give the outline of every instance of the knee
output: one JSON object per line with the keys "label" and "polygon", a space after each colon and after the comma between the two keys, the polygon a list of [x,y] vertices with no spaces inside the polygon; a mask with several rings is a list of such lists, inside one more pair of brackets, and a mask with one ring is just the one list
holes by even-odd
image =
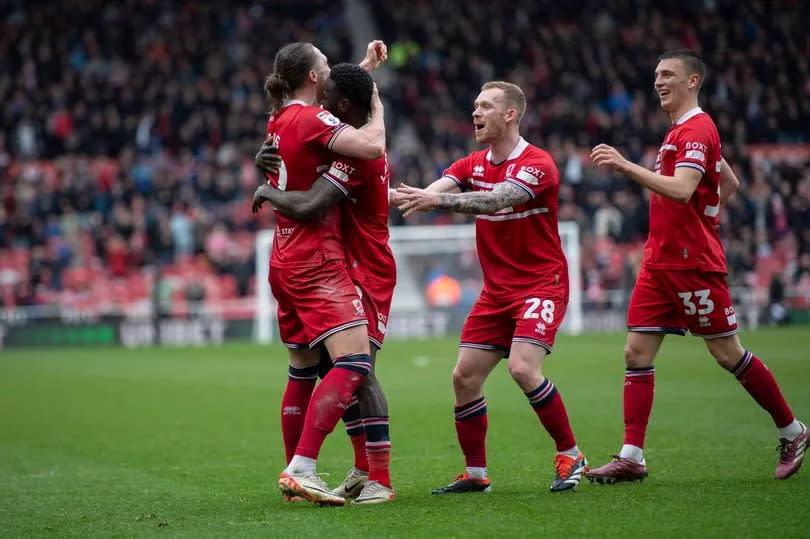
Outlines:
{"label": "knee", "polygon": [[536,377],[540,373],[536,369],[532,368],[528,363],[520,360],[521,359],[513,360],[510,357],[510,361],[508,367],[509,372],[512,377],[519,385],[523,386],[532,382],[532,378]]}
{"label": "knee", "polygon": [[742,356],[742,353],[737,354],[723,347],[709,345],[708,347],[711,354],[714,358],[718,365],[727,370],[732,370],[736,365]]}
{"label": "knee", "polygon": [[627,342],[624,349],[624,359],[626,367],[631,368],[645,368],[651,366],[654,358],[652,354],[647,354],[641,349]]}
{"label": "knee", "polygon": [[457,365],[453,372],[453,386],[456,391],[473,391],[478,390],[481,384],[478,376],[473,373],[460,368]]}

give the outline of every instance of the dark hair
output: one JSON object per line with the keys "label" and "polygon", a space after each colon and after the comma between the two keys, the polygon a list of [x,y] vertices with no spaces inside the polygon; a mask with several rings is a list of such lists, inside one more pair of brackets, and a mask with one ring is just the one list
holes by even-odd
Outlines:
{"label": "dark hair", "polygon": [[689,49],[674,49],[666,52],[659,56],[658,61],[669,59],[680,59],[684,64],[689,73],[695,73],[699,75],[698,91],[707,77],[707,68],[705,63],[696,51]]}
{"label": "dark hair", "polygon": [[341,63],[332,67],[330,75],[336,89],[354,105],[360,105],[366,107],[370,107],[373,90],[373,82],[369,73],[358,65],[347,63]]}
{"label": "dark hair", "polygon": [[315,49],[311,43],[301,42],[295,42],[286,45],[279,50],[275,56],[273,73],[266,78],[264,86],[268,101],[271,114],[277,113],[282,107],[285,99],[289,98],[290,94],[303,83],[316,62]]}

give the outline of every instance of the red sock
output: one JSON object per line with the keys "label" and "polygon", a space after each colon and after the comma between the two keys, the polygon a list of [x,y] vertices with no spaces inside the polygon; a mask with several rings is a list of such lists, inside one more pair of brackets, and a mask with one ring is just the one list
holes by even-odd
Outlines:
{"label": "red sock", "polygon": [[362,434],[351,436],[350,439],[353,447],[354,457],[354,467],[359,470],[369,472],[369,460],[366,451],[366,437],[365,433],[360,433]]}
{"label": "red sock", "polygon": [[654,366],[644,368],[626,368],[623,395],[623,411],[625,426],[624,444],[633,445],[640,448],[644,447],[646,431],[653,404],[654,392]]}
{"label": "red sock", "polygon": [[352,400],[354,393],[370,370],[370,358],[368,354],[353,354],[338,359],[331,370],[325,376],[313,394],[306,416],[302,433],[295,454],[313,459],[317,459],[321,447],[327,435],[333,431],[337,423]]}
{"label": "red sock", "polygon": [[293,456],[301,435],[308,406],[317,379],[318,367],[299,369],[289,366],[288,382],[281,403],[281,428],[287,463],[289,463]]}
{"label": "red sock", "polygon": [[486,403],[485,398],[481,397],[469,403],[455,407],[455,425],[460,446],[465,457],[466,467],[486,467],[486,447],[485,443],[488,424]]}
{"label": "red sock", "polygon": [[363,471],[369,471],[366,453],[366,435],[363,426],[358,402],[355,396],[351,403],[344,413],[342,417],[345,426],[346,432],[349,437],[353,447],[354,459],[354,467]]}
{"label": "red sock", "polygon": [[794,415],[787,404],[775,379],[770,371],[764,363],[750,352],[746,351],[742,358],[731,371],[746,390],[762,408],[770,414],[776,426],[781,429],[794,421]]}
{"label": "red sock", "polygon": [[367,438],[366,447],[369,469],[369,480],[378,482],[387,487],[391,488],[391,484],[389,468],[390,462],[391,445],[389,437],[389,417],[369,417],[363,419],[363,424]]}
{"label": "red sock", "polygon": [[525,393],[542,424],[554,441],[557,451],[566,451],[577,445],[571,429],[565,406],[554,384],[547,379],[531,392]]}

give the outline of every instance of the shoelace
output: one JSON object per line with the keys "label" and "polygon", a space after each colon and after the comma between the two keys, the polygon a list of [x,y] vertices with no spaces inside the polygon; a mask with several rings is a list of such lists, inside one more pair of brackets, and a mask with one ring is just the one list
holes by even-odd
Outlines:
{"label": "shoelace", "polygon": [[344,480],[344,483],[347,482],[351,479],[356,478],[367,477],[368,475],[369,474],[364,474],[360,472],[356,469],[352,468],[347,474]]}
{"label": "shoelace", "polygon": [[473,478],[469,477],[468,473],[464,471],[464,473],[459,474],[455,477],[454,482],[460,481],[463,480],[468,480],[476,482],[484,482],[485,480],[486,479],[477,478]]}
{"label": "shoelace", "polygon": [[306,478],[315,482],[319,486],[323,488],[328,488],[327,483],[323,480],[322,476],[329,476],[329,472],[323,472],[317,473],[316,471],[315,473],[311,473],[304,476]]}
{"label": "shoelace", "polygon": [[554,461],[554,465],[558,475],[561,477],[564,477],[569,475],[576,461],[576,459],[563,455],[555,455]]}
{"label": "shoelace", "polygon": [[369,494],[374,495],[378,495],[386,492],[387,488],[377,481],[372,481],[367,483],[362,492],[363,495],[367,495]]}
{"label": "shoelace", "polygon": [[779,444],[776,449],[780,454],[780,459],[785,459],[789,457],[791,452],[793,449],[794,442],[786,439],[787,438],[781,438]]}

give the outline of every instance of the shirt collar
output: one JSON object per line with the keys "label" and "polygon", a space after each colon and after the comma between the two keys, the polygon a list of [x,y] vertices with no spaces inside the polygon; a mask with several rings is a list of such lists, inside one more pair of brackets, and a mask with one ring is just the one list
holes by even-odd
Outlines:
{"label": "shirt collar", "polygon": [[283,105],[282,103],[282,108],[292,105],[298,104],[304,106],[308,105],[303,101],[301,100],[289,99],[291,100],[284,100]]}
{"label": "shirt collar", "polygon": [[700,107],[695,107],[689,111],[684,114],[676,123],[678,125],[682,124],[694,116],[703,112]]}
{"label": "shirt collar", "polygon": [[[522,154],[524,150],[529,146],[528,142],[522,137],[520,137],[515,147],[505,161],[508,161],[516,158]],[[491,148],[486,155],[487,160],[491,162],[492,155]]]}

